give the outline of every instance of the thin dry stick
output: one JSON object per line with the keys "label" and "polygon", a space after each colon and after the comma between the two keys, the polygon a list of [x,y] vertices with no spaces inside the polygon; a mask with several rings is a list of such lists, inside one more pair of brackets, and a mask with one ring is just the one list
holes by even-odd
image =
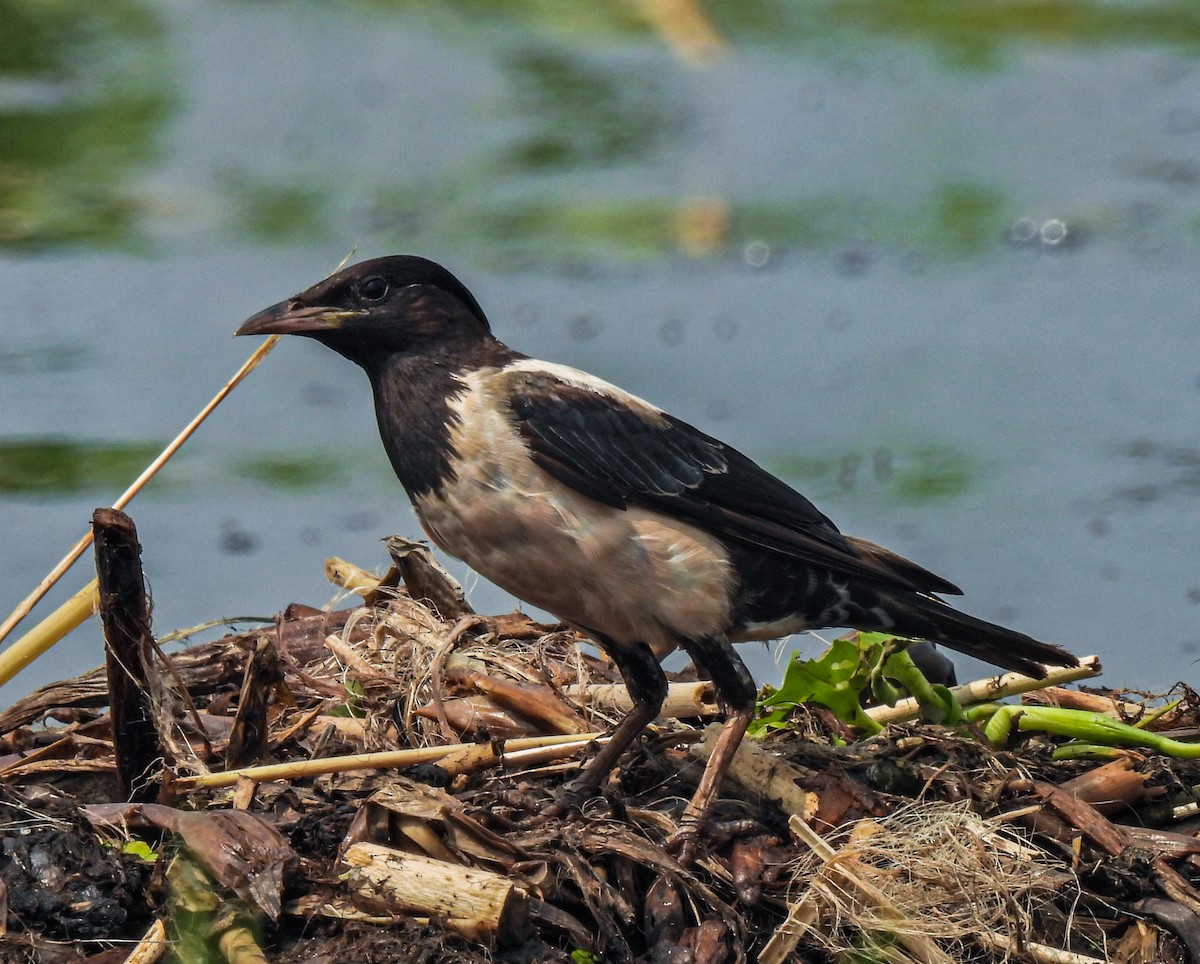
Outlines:
{"label": "thin dry stick", "polygon": [[[448,755],[463,751],[464,747],[460,744],[378,752],[250,767],[178,779],[176,786],[184,793],[195,789],[231,786],[243,778],[259,782],[297,778],[325,773],[343,772],[364,769],[402,768],[436,761]],[[512,739],[502,742],[500,753],[504,757],[514,751],[556,745],[567,747],[583,747],[606,734],[599,732],[584,734],[555,735]]]}
{"label": "thin dry stick", "polygon": [[[234,375],[112,505],[116,509],[123,509],[159,471],[224,399],[266,356],[281,337],[275,334],[262,343]],[[0,626],[0,641],[4,640],[67,571],[91,544],[93,533],[89,530],[21,603]],[[20,655],[10,656],[14,647],[10,647],[0,657],[0,686],[25,664],[20,663]],[[9,666],[14,663],[20,664],[10,671]]]}

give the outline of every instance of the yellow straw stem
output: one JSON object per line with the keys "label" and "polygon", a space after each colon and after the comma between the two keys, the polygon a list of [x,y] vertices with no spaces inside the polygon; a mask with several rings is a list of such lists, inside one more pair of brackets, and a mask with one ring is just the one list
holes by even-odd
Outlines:
{"label": "yellow straw stem", "polygon": [[92,579],[87,585],[25,635],[0,652],[0,686],[6,683],[64,636],[68,634],[92,616],[98,606],[98,587],[96,579]]}

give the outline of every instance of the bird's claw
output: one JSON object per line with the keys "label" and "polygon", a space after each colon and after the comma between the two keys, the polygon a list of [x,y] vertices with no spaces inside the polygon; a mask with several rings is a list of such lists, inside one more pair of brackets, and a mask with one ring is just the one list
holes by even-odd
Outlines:
{"label": "bird's claw", "polygon": [[702,828],[701,824],[685,818],[681,821],[674,831],[668,838],[664,846],[667,851],[675,856],[678,862],[684,867],[690,866],[694,859]]}

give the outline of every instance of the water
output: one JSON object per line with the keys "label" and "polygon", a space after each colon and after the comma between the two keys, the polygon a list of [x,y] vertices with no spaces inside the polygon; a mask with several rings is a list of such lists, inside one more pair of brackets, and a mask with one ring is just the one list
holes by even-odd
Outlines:
{"label": "water", "polygon": [[[1200,520],[1200,359],[1195,298],[1200,215],[1200,29],[1189,5],[1060,4],[1042,11],[981,4],[973,21],[959,4],[706,5],[725,53],[697,67],[624,6],[576,5],[361,4],[332,11],[303,3],[77,5],[68,30],[31,0],[16,5],[36,25],[0,42],[0,380],[0,608],[7,612],[87,527],[93,507],[109,502],[255,347],[229,336],[243,317],[319,279],[357,243],[359,258],[406,250],[445,262],[474,290],[500,336],[524,352],[593,370],[729,441],[794,482],[846,531],[882,542],[961,584],[969,611],[1103,658],[1109,684],[1158,688],[1198,678],[1200,578],[1194,559]],[[161,631],[223,616],[269,615],[290,601],[326,602],[322,560],[336,553],[368,567],[385,563],[380,537],[419,530],[381,454],[362,374],[318,345],[288,339],[217,413],[156,485],[133,504]],[[101,663],[99,631],[86,626],[0,692],[4,705],[34,686]],[[517,602],[458,568],[481,611],[507,611]],[[771,653],[744,648],[760,680],[777,674]],[[51,599],[59,602],[90,575],[84,562]]]}

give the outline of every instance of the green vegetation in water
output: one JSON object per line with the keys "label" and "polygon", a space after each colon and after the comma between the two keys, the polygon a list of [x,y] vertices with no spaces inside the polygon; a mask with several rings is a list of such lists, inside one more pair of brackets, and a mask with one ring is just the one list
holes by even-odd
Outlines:
{"label": "green vegetation in water", "polygon": [[[427,17],[456,39],[478,42],[492,24],[510,24],[520,46],[488,43],[506,80],[487,108],[516,132],[510,143],[431,175],[432,184],[397,183],[384,173],[366,181],[293,173],[282,181],[255,173],[216,177],[217,203],[230,233],[263,244],[318,242],[324,237],[344,238],[348,225],[337,213],[374,195],[369,221],[402,248],[476,245],[481,259],[538,260],[565,266],[587,259],[634,261],[673,256],[685,247],[679,236],[681,198],[603,195],[578,179],[622,165],[650,164],[661,151],[688,152],[689,102],[657,67],[670,63],[660,29],[633,4],[592,4],[583,0],[456,0],[429,10],[408,0],[365,0],[372,16]],[[171,75],[169,36],[153,5],[139,0],[83,1],[0,0],[0,20],[8,28],[0,52],[0,197],[0,248],[145,247],[154,200],[142,188],[176,103],[162,77]],[[1157,45],[1184,53],[1200,51],[1200,7],[1181,0],[1142,3],[1065,0],[827,0],[804,5],[776,0],[713,0],[705,8],[714,29],[737,50],[786,45],[790,56],[876,64],[903,44],[929,48],[953,64],[992,69],[1018,44]],[[912,201],[846,195],[754,197],[730,203],[726,245],[732,252],[752,241],[812,252],[865,242],[951,261],[998,250],[1020,204],[989,185],[954,180],[931,184]],[[632,39],[664,49],[654,68],[632,64],[622,53]],[[1195,180],[1194,163],[1147,161],[1151,177]],[[1093,212],[1058,211],[1071,228],[1080,220],[1095,234]],[[187,209],[159,209],[156,215],[187,218]]]}
{"label": "green vegetation in water", "polygon": [[[738,47],[759,44],[843,57],[881,36],[931,46],[946,62],[966,68],[991,69],[1003,64],[1003,54],[1015,44],[1026,43],[1060,46],[1157,44],[1183,50],[1200,48],[1200,11],[1191,0],[1008,0],[1002,4],[989,0],[815,0],[801,4],[790,0],[706,0],[703,8],[716,32]],[[596,3],[592,0],[448,0],[434,7],[440,16],[450,9],[458,18],[485,19],[490,25],[505,24],[549,38],[580,38],[590,44],[636,36],[659,43],[657,27],[634,3]],[[419,5],[410,0],[361,0],[372,9],[407,13]]]}
{"label": "green vegetation in water", "polygon": [[[415,234],[425,244],[471,241],[483,260],[534,261],[553,266],[580,261],[640,262],[675,256],[687,248],[687,228],[694,200],[664,197],[612,198],[549,196],[539,189],[533,196],[500,204],[479,201],[471,185],[455,191],[444,184],[426,184],[404,191],[380,191],[372,215],[381,224],[397,224],[394,241],[411,245]],[[739,251],[751,243],[767,244],[771,249],[831,253],[852,245],[876,245],[942,262],[971,259],[1004,248],[1006,233],[1017,213],[1001,193],[982,185],[957,182],[937,185],[929,196],[899,207],[892,199],[852,200],[837,195],[767,203],[752,201],[716,214],[711,251]],[[591,134],[573,134],[565,126],[554,146],[537,147],[545,164],[577,163]],[[713,211],[721,212],[725,204],[714,198]]]}
{"label": "green vegetation in water", "polygon": [[0,22],[5,23],[5,38],[0,47],[0,80],[12,83],[10,94],[0,106],[0,248],[44,249],[79,244],[95,247],[135,247],[142,242],[141,221],[148,202],[139,195],[139,178],[157,154],[156,137],[169,117],[172,101],[160,79],[165,49],[163,32],[149,5],[131,0],[113,0],[100,5],[79,0],[45,3],[38,0],[0,0]]}
{"label": "green vegetation in water", "polygon": [[1034,42],[1059,46],[1084,45],[1122,46],[1156,44],[1180,50],[1200,50],[1200,8],[1189,0],[1163,0],[1159,2],[1111,2],[1107,0],[1010,0],[1001,4],[988,0],[831,0],[824,9],[847,30],[868,31],[930,44],[950,63],[974,69],[989,69],[1002,65],[1004,52],[1013,44]]}
{"label": "green vegetation in water", "polygon": [[272,489],[299,492],[337,485],[345,480],[347,462],[329,458],[329,452],[262,452],[235,462],[231,468],[234,475],[270,486]]}
{"label": "green vegetation in water", "polygon": [[[91,491],[110,496],[125,489],[161,453],[164,443],[158,441],[104,442],[56,437],[0,439],[0,496],[68,497]],[[331,454],[329,450],[307,452],[291,449],[284,451],[256,451],[251,455],[233,456],[201,471],[204,478],[241,479],[267,487],[276,492],[296,494],[344,485],[359,474],[382,480],[394,488],[394,478],[374,452],[369,459],[353,450]],[[197,484],[196,471],[181,475],[176,467],[157,477],[151,491],[167,488],[176,494],[194,489]],[[183,454],[171,464],[177,467]]]}
{"label": "green vegetation in water", "polygon": [[99,442],[54,438],[0,439],[0,495],[67,495],[96,490],[120,491],[127,487],[162,450],[162,442]]}
{"label": "green vegetation in water", "polygon": [[679,122],[650,74],[627,70],[620,72],[588,61],[580,51],[538,50],[524,52],[510,59],[509,70],[513,86],[513,110],[530,129],[507,154],[505,166],[529,173],[583,166],[600,167],[645,158]]}

